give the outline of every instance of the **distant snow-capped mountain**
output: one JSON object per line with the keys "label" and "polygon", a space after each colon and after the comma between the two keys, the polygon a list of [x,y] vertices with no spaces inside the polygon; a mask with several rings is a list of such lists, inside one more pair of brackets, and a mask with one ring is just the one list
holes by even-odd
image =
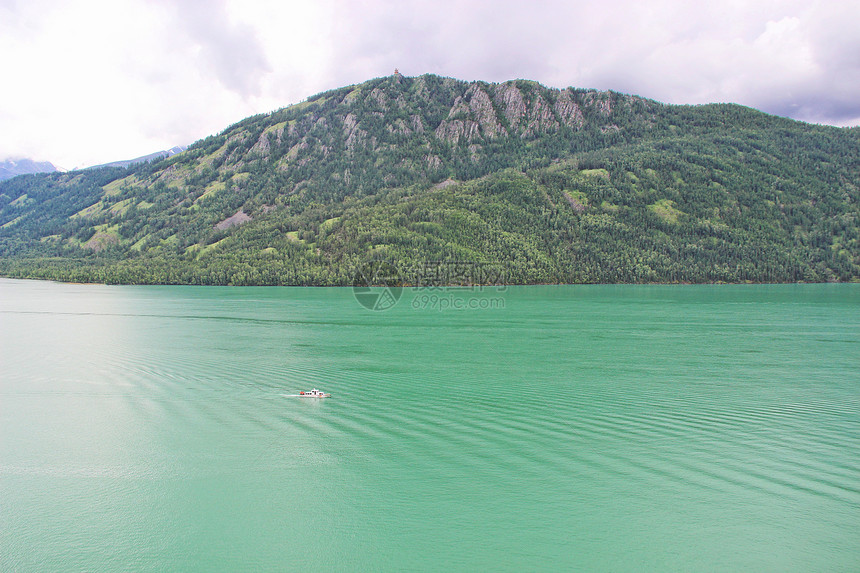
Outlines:
{"label": "distant snow-capped mountain", "polygon": [[123,160],[92,166],[85,169],[90,169],[106,167],[128,167],[132,165],[145,162],[172,156],[186,150],[187,146],[175,146],[167,150],[160,151],[136,158],[128,160]]}
{"label": "distant snow-capped mountain", "polygon": [[5,180],[20,175],[37,173],[54,172],[60,170],[50,162],[37,162],[30,159],[22,158],[20,159],[10,159],[0,162],[0,180]]}

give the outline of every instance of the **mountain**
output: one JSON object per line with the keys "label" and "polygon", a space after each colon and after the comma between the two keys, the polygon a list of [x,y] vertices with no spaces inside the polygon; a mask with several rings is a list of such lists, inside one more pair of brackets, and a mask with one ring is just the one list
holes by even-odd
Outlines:
{"label": "mountain", "polygon": [[188,146],[175,146],[167,150],[164,150],[145,155],[134,159],[117,161],[89,167],[86,169],[95,169],[107,167],[121,167],[126,168],[141,163],[148,162],[169,157],[186,150]]}
{"label": "mountain", "polygon": [[[548,88],[531,81],[467,82],[430,75],[410,78],[398,74],[314,95],[300,104],[248,118],[190,146],[187,150],[155,162],[19,178],[0,184],[0,275],[114,283],[348,285],[367,261],[387,261],[405,283],[435,281],[447,283],[726,282],[860,281],[860,130],[810,125],[735,105],[674,106],[616,92]],[[474,277],[477,268],[493,276]]]}
{"label": "mountain", "polygon": [[52,172],[59,171],[51,162],[38,162],[28,159],[8,159],[0,163],[0,181],[21,175],[28,174]]}

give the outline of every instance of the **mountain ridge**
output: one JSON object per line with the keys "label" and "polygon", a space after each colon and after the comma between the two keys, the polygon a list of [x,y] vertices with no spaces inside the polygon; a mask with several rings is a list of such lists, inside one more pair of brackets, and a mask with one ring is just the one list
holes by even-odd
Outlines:
{"label": "mountain ridge", "polygon": [[470,261],[504,266],[508,282],[771,282],[855,280],[860,276],[857,223],[860,152],[860,130],[808,125],[734,105],[674,106],[611,91],[548,88],[526,79],[497,83],[463,81],[429,75],[410,78],[397,74],[317,94],[302,103],[245,119],[171,157],[122,169],[109,167],[54,176],[38,176],[0,187],[0,274],[104,282],[207,284],[350,284],[356,268],[371,258],[396,262],[407,275],[426,261]]}

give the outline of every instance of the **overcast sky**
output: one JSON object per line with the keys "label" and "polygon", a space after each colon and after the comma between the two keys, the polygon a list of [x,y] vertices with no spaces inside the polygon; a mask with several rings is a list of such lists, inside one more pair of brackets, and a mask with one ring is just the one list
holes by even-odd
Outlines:
{"label": "overcast sky", "polygon": [[611,89],[673,103],[735,102],[796,119],[843,126],[860,124],[860,1],[739,0],[700,2],[688,0],[528,0],[362,0],[187,0],[0,0],[0,52],[3,58],[0,94],[0,158],[27,157],[70,168],[130,158],[204,138],[247,116],[299,102],[316,93],[386,75],[398,68],[405,76],[432,73],[467,80],[502,81],[519,78],[534,79],[548,86]]}

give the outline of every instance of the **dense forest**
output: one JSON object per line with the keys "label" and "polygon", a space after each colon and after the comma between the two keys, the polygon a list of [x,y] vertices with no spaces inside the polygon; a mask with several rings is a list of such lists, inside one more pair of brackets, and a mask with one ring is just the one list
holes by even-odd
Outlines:
{"label": "dense forest", "polygon": [[[429,262],[468,262],[494,269],[494,279],[509,283],[772,282],[860,281],[860,130],[804,124],[735,105],[671,106],[625,94],[568,88],[561,91],[523,80],[492,84],[431,76],[408,78],[397,74],[310,97],[303,103],[247,119],[168,158],[128,167],[20,176],[0,183],[0,275],[73,281],[135,284],[348,285],[367,260],[387,261],[399,269],[405,282],[414,282]],[[447,277],[447,282],[481,282],[481,276]]]}

